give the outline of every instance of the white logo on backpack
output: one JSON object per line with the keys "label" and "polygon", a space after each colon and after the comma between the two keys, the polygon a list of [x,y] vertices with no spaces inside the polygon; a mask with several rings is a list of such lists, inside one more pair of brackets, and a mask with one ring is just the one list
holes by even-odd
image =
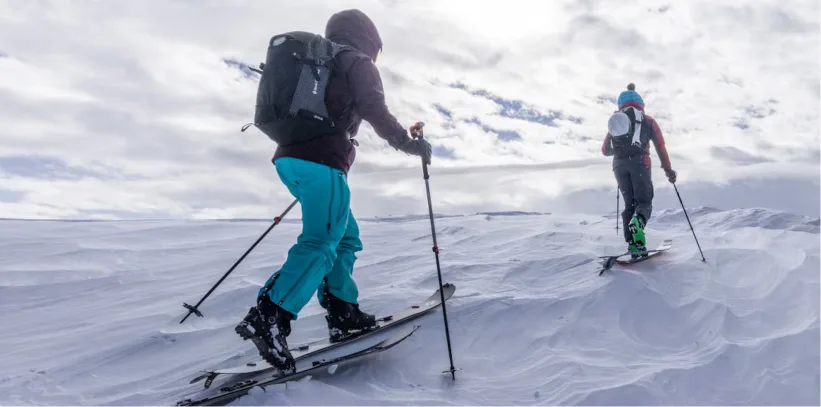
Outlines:
{"label": "white logo on backpack", "polygon": [[[318,89],[319,81],[315,80],[314,81],[314,86],[312,92],[315,95],[319,94],[318,93]],[[319,68],[316,69],[317,73],[317,76],[321,75],[319,74],[321,73]]]}

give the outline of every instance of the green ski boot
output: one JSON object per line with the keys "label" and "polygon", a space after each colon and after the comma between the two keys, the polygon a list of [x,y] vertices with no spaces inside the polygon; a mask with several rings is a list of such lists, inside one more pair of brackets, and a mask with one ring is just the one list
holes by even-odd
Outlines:
{"label": "green ski boot", "polygon": [[631,257],[635,259],[639,257],[639,250],[636,244],[632,242],[628,244],[628,250],[631,255]]}
{"label": "green ski boot", "polygon": [[639,215],[632,218],[628,226],[630,233],[632,233],[632,238],[633,242],[629,244],[629,250],[631,253],[631,257],[635,258],[647,256],[646,251],[646,239],[643,228],[646,224],[643,218]]}

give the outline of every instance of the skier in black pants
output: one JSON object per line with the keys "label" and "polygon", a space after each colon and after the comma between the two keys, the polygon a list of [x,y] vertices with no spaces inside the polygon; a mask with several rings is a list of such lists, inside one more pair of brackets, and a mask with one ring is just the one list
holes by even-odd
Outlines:
{"label": "skier in black pants", "polygon": [[618,97],[618,110],[612,114],[608,122],[608,132],[602,146],[602,153],[606,156],[613,156],[613,171],[625,203],[625,208],[622,214],[625,240],[628,244],[628,249],[634,258],[640,256],[647,250],[644,229],[651,215],[654,192],[651,174],[651,164],[649,144],[652,140],[669,182],[676,183],[676,172],[672,170],[662,133],[657,123],[651,116],[644,114],[644,103],[641,97],[635,90],[635,85],[631,83]]}

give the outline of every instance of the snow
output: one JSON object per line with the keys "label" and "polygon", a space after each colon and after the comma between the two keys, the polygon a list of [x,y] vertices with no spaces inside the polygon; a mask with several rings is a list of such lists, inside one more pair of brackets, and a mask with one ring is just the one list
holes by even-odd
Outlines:
{"label": "snow", "polygon": [[[358,362],[333,367],[296,382],[256,389],[231,404],[342,405],[632,404],[715,405],[744,404],[819,405],[819,219],[763,208],[731,209],[692,207],[688,211],[707,261],[703,263],[681,209],[656,209],[647,231],[651,248],[663,239],[674,239],[672,249],[650,260],[598,276],[595,257],[624,251],[612,214],[575,214],[491,213],[436,218],[444,280],[458,287],[447,306],[457,379],[441,373],[449,367],[441,310],[421,318],[421,329],[397,347]],[[238,338],[232,329],[253,303],[257,290],[284,259],[287,249],[299,232],[299,224],[291,220],[278,225],[201,306],[204,318],[193,316],[180,325],[184,301],[194,305],[270,224],[264,221],[190,221],[180,220],[79,222],[3,220],[0,229],[0,405],[120,405],[173,404],[203,383],[187,384],[201,369],[228,366],[257,357],[253,345]],[[355,268],[363,309],[382,315],[428,296],[438,285],[427,216],[359,221],[365,247]],[[293,324],[292,344],[326,336],[322,310],[313,299]]]}

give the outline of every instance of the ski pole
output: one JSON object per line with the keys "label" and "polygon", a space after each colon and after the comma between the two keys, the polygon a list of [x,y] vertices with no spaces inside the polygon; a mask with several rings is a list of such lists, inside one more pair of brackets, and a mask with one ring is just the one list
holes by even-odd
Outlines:
{"label": "ski pole", "polygon": [[[443,314],[446,337],[447,344],[450,362],[450,372],[454,381],[455,379],[455,371],[457,370],[454,366],[447,314],[443,289],[443,285],[439,257],[439,250],[436,237],[433,211],[432,207],[427,164],[422,157],[423,176],[426,184],[427,201],[432,232],[433,246],[433,251],[435,254],[436,263]],[[417,122],[411,129],[411,134],[413,138],[424,139],[422,128],[424,127],[424,122]]]}
{"label": "ski pole", "polygon": [[294,206],[299,201],[295,199],[280,216],[274,218],[274,222],[269,227],[257,240],[234,264],[205,295],[196,305],[192,306],[186,303],[182,305],[189,310],[188,314],[180,321],[180,325],[193,313],[200,317],[203,317],[202,313],[197,309],[205,300],[217,287],[244,259],[264,238],[274,227],[280,223],[282,219]]}
{"label": "ski pole", "polygon": [[616,211],[617,227],[616,225],[617,236],[619,233],[619,225],[620,221],[619,210],[619,199],[620,201],[619,192],[620,192],[618,188],[617,189],[617,207]]}
{"label": "ski pole", "polygon": [[704,256],[699,244],[693,227],[689,219],[687,212],[675,183],[673,183],[673,185],[681,205],[691,230],[700,253],[702,257],[702,262],[706,261],[706,258]]}

